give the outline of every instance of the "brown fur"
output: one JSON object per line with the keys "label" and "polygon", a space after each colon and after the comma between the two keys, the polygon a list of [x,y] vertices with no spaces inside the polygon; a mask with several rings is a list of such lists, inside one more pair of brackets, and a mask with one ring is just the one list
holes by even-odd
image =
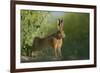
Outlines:
{"label": "brown fur", "polygon": [[63,27],[63,20],[59,19],[58,27],[58,31],[57,32],[52,34],[52,35],[45,37],[46,38],[35,37],[33,43],[33,51],[38,50],[44,49],[47,48],[52,48],[54,51],[56,59],[57,58],[62,56],[61,52],[61,48],[63,43],[64,34]]}

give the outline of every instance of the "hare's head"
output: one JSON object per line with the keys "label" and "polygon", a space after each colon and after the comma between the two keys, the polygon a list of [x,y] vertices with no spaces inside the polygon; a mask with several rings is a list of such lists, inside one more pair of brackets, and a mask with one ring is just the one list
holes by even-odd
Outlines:
{"label": "hare's head", "polygon": [[57,25],[58,31],[60,31],[63,38],[65,37],[64,28],[64,23],[63,19],[58,19],[58,24]]}

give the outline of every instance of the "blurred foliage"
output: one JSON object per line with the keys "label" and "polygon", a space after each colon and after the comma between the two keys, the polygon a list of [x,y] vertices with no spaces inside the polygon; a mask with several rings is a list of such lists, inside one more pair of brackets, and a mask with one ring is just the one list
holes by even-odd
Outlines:
{"label": "blurred foliage", "polygon": [[64,15],[64,19],[65,19],[64,21],[65,25],[64,23],[65,28],[63,29],[65,29],[66,37],[64,40],[63,48],[62,51],[63,49],[63,54],[66,60],[67,59],[89,59],[89,14],[87,13],[67,13]]}
{"label": "blurred foliage", "polygon": [[[55,24],[54,26],[49,25],[52,23],[48,23],[49,21],[48,20],[51,16],[50,17],[50,12],[37,11],[29,10],[21,10],[21,41],[22,55],[28,55],[28,51],[30,50],[32,45],[32,41],[34,40],[34,37],[38,36],[43,37],[47,35],[48,35],[48,32],[50,35],[50,32],[54,31],[53,28],[55,28]],[[50,30],[51,28],[51,31]]]}
{"label": "blurred foliage", "polygon": [[[38,36],[41,37],[45,37],[55,32],[56,32],[57,28],[57,18],[63,18],[64,20],[64,31],[66,35],[65,39],[64,40],[62,48],[63,60],[84,59],[89,59],[89,14],[87,13],[83,13],[67,12],[60,12],[46,11],[42,11],[26,10],[21,10],[21,39],[21,55],[24,56],[29,56],[30,51],[32,48],[32,43],[34,39],[34,37]],[[49,52],[53,52],[49,49],[47,49],[48,51],[48,53],[44,54],[44,52],[41,53],[43,59],[43,56],[47,56],[48,57],[52,54]]]}

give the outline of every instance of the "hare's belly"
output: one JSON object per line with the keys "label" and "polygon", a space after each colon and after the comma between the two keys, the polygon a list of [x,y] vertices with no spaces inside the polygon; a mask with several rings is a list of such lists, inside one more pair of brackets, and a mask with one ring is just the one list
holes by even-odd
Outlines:
{"label": "hare's belly", "polygon": [[54,48],[61,48],[62,46],[62,39],[54,39]]}
{"label": "hare's belly", "polygon": [[62,46],[62,39],[58,40],[57,41],[57,48],[61,48]]}

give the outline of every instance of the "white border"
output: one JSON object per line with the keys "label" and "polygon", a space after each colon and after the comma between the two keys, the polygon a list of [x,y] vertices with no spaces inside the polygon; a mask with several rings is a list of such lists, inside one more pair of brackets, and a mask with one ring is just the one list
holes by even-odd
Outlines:
{"label": "white border", "polygon": [[[67,66],[82,65],[93,64],[94,62],[94,15],[93,11],[94,13],[93,9],[78,8],[63,7],[57,7],[43,6],[28,5],[22,5],[18,4],[20,5],[16,5],[16,68],[19,69],[23,68],[21,69],[26,68],[33,68],[48,67],[53,67],[57,66],[55,67],[60,66]],[[28,63],[19,63],[21,62],[20,59],[20,52],[21,54],[20,47],[20,11],[21,9],[36,10],[40,10],[49,11],[47,10],[52,11],[57,11],[72,12],[77,12],[84,13],[82,12],[86,13],[90,13],[90,47],[89,45],[90,49],[90,60],[83,60],[69,61],[63,61],[49,62],[42,62]]]}

